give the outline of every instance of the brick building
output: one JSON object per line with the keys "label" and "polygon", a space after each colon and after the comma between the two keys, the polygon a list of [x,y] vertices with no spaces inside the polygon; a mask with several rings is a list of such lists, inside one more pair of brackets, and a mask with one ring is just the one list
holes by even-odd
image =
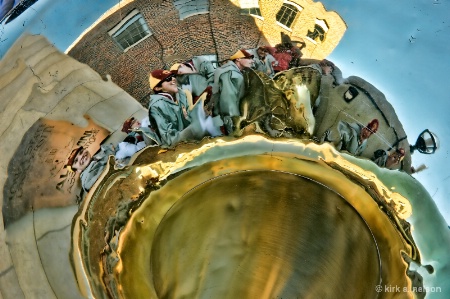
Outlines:
{"label": "brick building", "polygon": [[287,34],[293,41],[302,40],[307,45],[302,51],[305,57],[322,59],[331,53],[345,32],[346,25],[336,12],[327,12],[321,3],[315,3],[310,0],[297,0],[293,1],[279,0],[141,0],[125,1],[110,10],[84,33],[77,40],[68,50],[68,54],[79,61],[87,64],[103,76],[110,74],[113,81],[145,105],[149,94],[148,73],[155,68],[167,68],[174,63],[195,56],[205,56],[214,61],[220,61],[227,58],[240,48],[254,48],[260,45],[274,45],[280,42],[280,32]]}

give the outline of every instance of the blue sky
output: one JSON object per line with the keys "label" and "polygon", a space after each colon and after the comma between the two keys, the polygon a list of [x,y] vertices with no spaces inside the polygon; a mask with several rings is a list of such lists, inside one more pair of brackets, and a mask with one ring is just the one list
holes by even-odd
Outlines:
{"label": "blue sky", "polygon": [[448,115],[450,111],[450,82],[445,72],[450,69],[450,60],[447,55],[450,51],[450,2],[441,0],[395,0],[366,1],[348,0],[344,1],[326,0],[322,2],[327,9],[337,11],[347,23],[348,28],[340,43],[329,57],[343,72],[344,77],[355,75],[365,79],[381,90],[392,104],[407,133],[410,143],[414,143],[418,135],[427,128],[438,135],[440,142],[440,149],[433,155],[424,155],[417,152],[413,155],[413,165],[426,164],[430,169],[414,175],[426,188],[435,201],[446,220],[450,223],[450,160],[449,153],[450,119]]}
{"label": "blue sky", "polygon": [[[343,72],[344,77],[355,75],[364,78],[383,92],[394,107],[406,131],[411,144],[426,127],[438,135],[441,147],[435,155],[423,155],[416,152],[413,156],[413,165],[425,164],[430,168],[414,176],[427,188],[445,217],[450,223],[450,164],[449,151],[450,119],[447,115],[450,111],[450,83],[446,73],[450,68],[450,6],[449,1],[439,0],[363,0],[324,0],[322,2],[328,10],[333,10],[339,13],[348,25],[347,31],[339,44],[328,59],[336,63]],[[0,58],[4,55],[8,49],[23,31],[44,35],[63,52],[79,35],[106,10],[119,2],[119,0],[88,1],[84,0],[40,0],[7,26],[0,25]]]}
{"label": "blue sky", "polygon": [[14,20],[6,25],[0,25],[0,57],[3,57],[7,50],[14,42],[22,32],[26,31],[35,34],[40,34],[44,35],[62,51],[65,51],[68,46],[86,29],[107,10],[119,2],[119,0],[104,0],[98,1],[76,0],[39,0],[22,14]]}

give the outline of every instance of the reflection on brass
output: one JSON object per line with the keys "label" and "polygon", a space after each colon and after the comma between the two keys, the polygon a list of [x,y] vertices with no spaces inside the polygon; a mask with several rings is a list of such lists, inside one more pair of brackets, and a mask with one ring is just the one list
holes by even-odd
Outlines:
{"label": "reflection on brass", "polygon": [[289,126],[294,132],[303,131],[311,136],[313,133],[315,124],[315,120],[312,109],[315,105],[316,101],[319,96],[321,77],[320,71],[316,68],[312,66],[306,67],[298,67],[276,74],[274,78],[275,83],[283,90],[288,100],[289,113],[287,119]]}
{"label": "reflection on brass", "polygon": [[[375,286],[393,284],[410,289],[413,283],[407,274],[410,261],[420,262],[415,245],[394,221],[397,209],[386,212],[385,207],[392,195],[405,204],[409,201],[394,192],[388,192],[377,176],[355,164],[326,145],[319,145],[299,140],[271,140],[254,134],[237,139],[229,138],[207,139],[199,144],[181,144],[174,149],[159,154],[156,148],[148,148],[135,158],[132,165],[122,170],[110,169],[94,192],[89,193],[74,223],[74,237],[73,260],[80,286],[86,296],[121,298],[274,298],[278,296],[284,298],[394,298],[396,293],[375,293]],[[340,168],[353,167],[355,175],[348,177]],[[404,296],[413,296],[408,290]]]}
{"label": "reflection on brass", "polygon": [[299,67],[278,73],[273,80],[263,73],[249,69],[244,72],[246,89],[246,93],[244,97],[240,102],[240,109],[241,115],[234,118],[235,136],[241,136],[245,127],[253,123],[256,125],[255,132],[260,132],[265,133],[272,137],[298,137],[311,136],[313,132],[315,123],[312,108],[319,95],[321,75],[319,71],[312,67]]}
{"label": "reflection on brass", "polygon": [[[304,298],[308,295],[312,298],[377,298],[374,286],[380,283],[380,268],[377,247],[370,231],[364,222],[348,203],[326,187],[296,175],[272,170],[236,172],[208,181],[185,194],[170,209],[158,226],[151,249],[151,273],[158,298]],[[358,283],[365,280],[365,284]]]}
{"label": "reflection on brass", "polygon": [[390,192],[387,188],[382,185],[377,184],[377,181],[369,180],[365,177],[360,175],[355,175],[355,170],[353,167],[351,170],[333,162],[329,164],[334,167],[346,175],[357,181],[365,187],[366,192],[370,194],[371,196],[379,205],[394,224],[402,235],[405,241],[411,245],[412,252],[411,256],[413,260],[419,260],[419,253],[417,252],[415,244],[411,234],[411,228],[409,223],[405,219],[411,215],[412,211],[410,203],[403,197],[398,195],[398,193]]}
{"label": "reflection on brass", "polygon": [[89,151],[95,153],[98,149],[101,142],[107,136],[109,132],[94,122],[87,114],[84,119],[88,124],[86,128],[75,126],[71,123],[66,121],[56,121],[40,117],[24,134],[19,146],[9,162],[8,173],[3,190],[4,201],[3,206],[3,219],[5,227],[24,216],[31,209],[36,210],[44,208],[71,205],[81,200],[79,196],[81,188],[77,183],[79,179],[79,173],[71,171],[66,166],[67,158],[72,150],[80,146],[84,147]]}

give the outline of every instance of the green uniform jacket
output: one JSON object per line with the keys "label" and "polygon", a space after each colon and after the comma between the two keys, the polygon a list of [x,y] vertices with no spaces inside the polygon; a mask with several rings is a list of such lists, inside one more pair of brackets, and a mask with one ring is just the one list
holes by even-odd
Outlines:
{"label": "green uniform jacket", "polygon": [[149,115],[152,125],[155,124],[157,128],[155,128],[159,134],[161,144],[169,146],[183,140],[181,133],[190,124],[191,120],[189,113],[189,108],[186,95],[179,87],[176,96],[176,101],[171,100],[169,97],[164,96],[164,93],[152,95],[151,94],[149,108]]}
{"label": "green uniform jacket", "polygon": [[387,160],[389,156],[389,152],[385,150],[378,150],[373,154],[378,154],[377,157],[373,157],[372,159],[377,165],[381,167],[385,167],[386,165]]}
{"label": "green uniform jacket", "polygon": [[254,65],[254,69],[262,72],[267,75],[271,78],[275,75],[273,67],[273,63],[277,61],[276,60],[271,54],[267,53],[265,58],[264,61],[259,58],[257,51],[257,49],[253,49],[248,51],[254,55],[254,60],[255,64]]}
{"label": "green uniform jacket", "polygon": [[191,85],[191,91],[193,96],[196,97],[200,96],[203,91],[209,86],[213,86],[214,77],[214,73],[215,69],[211,62],[200,57],[192,57],[192,63],[198,73],[180,75],[176,78],[179,84]]}
{"label": "green uniform jacket", "polygon": [[243,75],[240,70],[232,60],[215,70],[214,77],[213,94],[215,94],[214,113],[223,116],[235,116],[239,115],[239,105],[240,99],[245,95],[245,87]]}
{"label": "green uniform jacket", "polygon": [[359,136],[363,127],[362,125],[355,123],[348,123],[341,120],[338,124],[338,131],[341,139],[337,142],[336,147],[339,150],[345,150],[356,156],[360,156],[367,146],[367,139],[359,143]]}
{"label": "green uniform jacket", "polygon": [[325,131],[321,139],[321,142],[329,142],[333,143],[336,149],[340,151],[347,151],[352,154],[356,156],[361,155],[367,146],[367,138],[360,143],[359,142],[359,136],[363,127],[363,126],[357,123],[350,123],[343,121],[339,121],[337,126],[337,130],[339,134],[339,138],[333,138],[330,128],[326,131]]}
{"label": "green uniform jacket", "polygon": [[94,184],[95,183],[105,167],[108,161],[109,155],[115,155],[115,151],[112,145],[102,145],[99,151],[93,156],[91,161],[87,168],[82,171],[80,177],[82,186],[85,191],[89,191]]}
{"label": "green uniform jacket", "polygon": [[207,79],[205,80],[212,82],[214,77],[214,73],[215,69],[211,62],[200,57],[193,57],[192,60],[195,68],[198,72],[198,74],[205,78]]}
{"label": "green uniform jacket", "polygon": [[194,74],[187,74],[181,75],[177,77],[177,81],[181,84],[190,85],[192,94],[195,98],[196,97],[200,96],[205,89],[213,84],[212,80],[208,80],[204,77],[201,75],[197,73],[192,73]]}

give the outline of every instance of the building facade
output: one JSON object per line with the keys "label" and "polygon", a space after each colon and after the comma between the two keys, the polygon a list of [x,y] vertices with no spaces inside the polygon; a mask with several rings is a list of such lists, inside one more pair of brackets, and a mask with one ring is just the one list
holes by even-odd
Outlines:
{"label": "building facade", "polygon": [[281,42],[281,32],[290,36],[292,41],[302,41],[307,45],[302,51],[304,57],[321,59],[330,54],[345,32],[346,26],[343,20],[334,12],[327,12],[321,3],[315,3],[309,0],[295,0],[295,2],[282,0],[232,0],[228,1],[218,0],[158,0],[154,1],[134,0],[113,8],[80,37],[68,50],[68,54],[79,61],[87,64],[103,76],[110,75],[113,81],[146,106],[149,93],[148,74],[155,68],[168,68],[174,63],[196,56],[204,56],[214,61],[225,60],[240,48],[254,48],[261,45],[274,45]]}
{"label": "building facade", "polygon": [[322,3],[309,0],[291,0],[293,1],[281,0],[276,1],[268,0],[232,0],[237,5],[245,6],[251,2],[253,6],[259,5],[260,16],[255,15],[255,9],[248,14],[255,16],[255,21],[259,29],[268,41],[270,45],[274,45],[280,42],[280,32],[282,32],[290,37],[293,42],[301,42],[305,44],[302,50],[303,57],[307,58],[324,59],[330,54],[337,45],[343,36],[347,28],[343,19],[335,11],[327,11]]}

